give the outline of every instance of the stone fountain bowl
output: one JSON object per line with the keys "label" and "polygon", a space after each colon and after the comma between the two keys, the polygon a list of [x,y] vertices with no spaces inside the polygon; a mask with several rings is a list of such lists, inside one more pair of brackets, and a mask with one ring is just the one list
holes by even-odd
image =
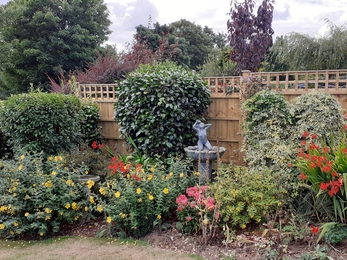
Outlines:
{"label": "stone fountain bowl", "polygon": [[198,148],[198,146],[189,146],[183,149],[185,150],[185,151],[188,156],[194,160],[198,161],[200,157],[200,161],[205,161],[207,160],[212,161],[217,160],[217,155],[219,152],[219,157],[223,157],[222,156],[226,150],[226,148],[222,147],[214,146],[213,145],[211,150],[203,150],[199,151]]}

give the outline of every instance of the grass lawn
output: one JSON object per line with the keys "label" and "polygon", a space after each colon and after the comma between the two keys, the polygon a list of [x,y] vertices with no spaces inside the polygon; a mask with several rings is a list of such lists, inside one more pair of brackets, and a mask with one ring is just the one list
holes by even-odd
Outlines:
{"label": "grass lawn", "polygon": [[133,240],[125,240],[101,238],[81,237],[60,237],[62,238],[57,238],[38,241],[13,241],[2,239],[0,241],[0,260],[30,260],[34,259],[47,260],[71,260],[99,260],[108,259],[127,260],[134,259],[149,260],[176,259],[185,260],[198,259],[202,260],[203,258],[197,256],[151,247],[146,242]]}

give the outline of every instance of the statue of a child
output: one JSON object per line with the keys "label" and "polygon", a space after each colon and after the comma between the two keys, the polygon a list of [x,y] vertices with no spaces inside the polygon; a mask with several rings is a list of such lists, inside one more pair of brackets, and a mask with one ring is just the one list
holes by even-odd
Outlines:
{"label": "statue of a child", "polygon": [[198,142],[198,150],[205,150],[203,149],[211,150],[213,149],[211,145],[207,139],[207,131],[211,126],[211,124],[205,124],[199,120],[197,120],[193,126],[194,129],[197,133],[199,139]]}

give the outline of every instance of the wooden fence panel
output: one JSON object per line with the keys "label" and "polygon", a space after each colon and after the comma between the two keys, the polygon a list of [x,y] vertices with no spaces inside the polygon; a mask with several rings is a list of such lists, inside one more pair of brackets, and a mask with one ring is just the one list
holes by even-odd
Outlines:
{"label": "wooden fence panel", "polygon": [[[208,110],[208,122],[212,124],[208,134],[208,138],[212,145],[222,146],[227,149],[221,160],[226,163],[231,162],[239,165],[243,164],[243,155],[241,148],[243,139],[241,125],[243,121],[243,117],[240,109],[243,84],[242,80],[249,76],[262,77],[264,81],[264,86],[274,90],[282,92],[288,101],[300,95],[313,89],[326,92],[333,95],[339,102],[344,110],[347,111],[347,70],[329,70],[329,71],[263,72],[251,73],[248,71],[243,71],[242,77],[217,77],[205,78],[211,90],[211,95],[212,103]],[[99,124],[102,128],[102,135],[108,145],[117,152],[126,153],[127,151],[124,140],[120,138],[119,126],[114,120],[114,113],[113,106],[116,101],[115,96],[116,84],[111,84],[107,85],[103,84],[79,84],[77,89],[80,98],[90,98],[96,102],[100,109],[101,117]]]}

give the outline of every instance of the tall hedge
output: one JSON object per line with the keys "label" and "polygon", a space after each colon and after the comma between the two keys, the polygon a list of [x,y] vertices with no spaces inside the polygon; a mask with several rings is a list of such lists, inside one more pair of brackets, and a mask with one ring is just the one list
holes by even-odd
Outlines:
{"label": "tall hedge", "polygon": [[79,142],[81,137],[80,128],[80,124],[83,114],[81,110],[81,102],[76,96],[53,93],[32,92],[27,94],[21,94],[15,95],[4,101],[0,114],[0,127],[5,135],[9,137],[9,141],[12,145],[14,149],[23,149],[34,152],[38,152],[42,151],[46,154],[56,154],[60,151],[65,150],[69,150]]}
{"label": "tall hedge", "polygon": [[120,130],[123,135],[132,139],[135,143],[139,150],[148,155],[155,155],[153,154],[166,155],[176,153],[182,153],[185,146],[194,144],[196,141],[196,135],[192,127],[196,119],[203,120],[203,117],[211,103],[209,89],[207,85],[199,75],[193,71],[186,70],[178,66],[171,62],[149,65],[143,65],[137,70],[127,75],[126,80],[119,82],[118,95],[118,101],[115,105],[115,119],[120,125]]}

